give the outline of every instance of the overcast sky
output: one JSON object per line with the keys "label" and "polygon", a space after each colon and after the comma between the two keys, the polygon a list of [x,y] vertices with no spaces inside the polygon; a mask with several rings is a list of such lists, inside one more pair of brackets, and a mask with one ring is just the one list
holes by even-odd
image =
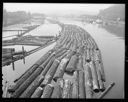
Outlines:
{"label": "overcast sky", "polygon": [[37,13],[52,14],[72,14],[70,13],[75,14],[83,14],[81,13],[90,14],[98,14],[98,13],[100,9],[104,9],[109,7],[114,4],[86,4],[88,3],[81,4],[77,3],[79,4],[75,3],[77,4],[61,3],[53,3],[55,4],[51,3],[4,3],[3,6],[4,4],[4,8],[8,11],[12,11],[10,12],[17,11],[23,11],[21,10],[33,13]]}

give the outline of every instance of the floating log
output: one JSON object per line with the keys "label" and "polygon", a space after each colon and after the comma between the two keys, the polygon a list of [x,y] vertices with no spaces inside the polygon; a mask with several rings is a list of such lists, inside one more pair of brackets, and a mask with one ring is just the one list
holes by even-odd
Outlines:
{"label": "floating log", "polygon": [[[16,82],[26,73],[30,70],[29,68],[26,72],[17,79],[14,81]],[[45,74],[47,71],[45,70],[47,70],[47,66],[48,66],[50,62],[51,64],[51,59],[50,61],[46,67],[43,71]],[[52,57],[52,59],[53,59],[53,58]],[[40,64],[40,66],[41,66],[41,65]],[[43,75],[44,75],[44,74],[43,73]],[[45,72],[45,71],[46,71],[46,72]]]}
{"label": "floating log", "polygon": [[42,84],[42,86],[44,86],[50,83],[51,82],[54,75],[60,62],[59,60],[55,59],[51,67],[50,68],[50,69],[46,75],[44,80]]}
{"label": "floating log", "polygon": [[90,49],[90,53],[89,51],[91,61],[94,61],[94,50],[92,49]]}
{"label": "floating log", "polygon": [[81,55],[83,55],[84,51],[84,46],[80,47],[79,46],[78,53]]}
{"label": "floating log", "polygon": [[[56,62],[59,62],[65,55],[64,53],[61,57],[58,58],[58,60],[57,59],[54,61],[54,64],[53,63],[51,67],[50,66],[47,68],[45,68],[42,75],[45,76],[45,80],[41,83],[41,87],[44,87],[46,84],[50,83],[57,69],[58,63],[56,63]],[[50,71],[47,73],[48,70]],[[46,75],[46,73],[48,74]],[[56,62],[55,62],[56,61]],[[50,67],[50,68],[49,67]],[[50,70],[49,69],[50,69]],[[46,76],[45,75],[46,75]],[[47,79],[48,78],[48,79]]]}
{"label": "floating log", "polygon": [[53,85],[49,84],[45,86],[43,93],[41,97],[42,98],[50,98],[52,94],[54,88]]}
{"label": "floating log", "polygon": [[63,58],[60,63],[58,67],[58,69],[53,79],[55,82],[56,82],[58,78],[62,78],[64,74],[64,72],[66,68],[67,64],[69,60],[70,59],[64,58]]}
{"label": "floating log", "polygon": [[70,60],[70,58],[76,53],[74,51],[70,50],[66,57],[67,58]]}
{"label": "floating log", "polygon": [[98,98],[98,99],[102,99],[110,90],[115,84],[113,81],[106,89]]}
{"label": "floating log", "polygon": [[73,88],[73,84],[72,82],[69,93],[69,97],[72,98]]}
{"label": "floating log", "polygon": [[[36,88],[37,86],[38,88],[39,84],[41,88],[42,87],[42,89],[45,88],[40,85],[43,85],[42,84],[46,74],[50,68],[53,63],[53,62],[55,59],[55,57],[53,57],[46,66],[45,68],[40,75],[41,75],[43,80],[42,80],[38,83],[37,84],[35,80],[35,82],[32,86],[32,87],[30,86],[29,85],[30,88],[28,88],[31,92],[32,95],[33,92]],[[39,91],[43,92],[42,91],[44,90],[39,90],[37,90],[35,94],[38,93],[38,92]],[[31,89],[33,86],[34,86],[33,91],[31,91],[33,89]],[[35,96],[34,94],[33,98]],[[40,96],[38,94],[37,95]],[[38,79],[38,78],[37,77],[37,79]],[[26,90],[26,92],[27,92],[27,91]],[[41,92],[39,92],[39,93],[40,93]],[[36,96],[36,97],[37,97],[38,96]]]}
{"label": "floating log", "polygon": [[[44,76],[42,76],[43,72],[42,70],[42,73],[30,84],[28,88],[24,91],[20,97],[24,98],[28,98],[31,97],[31,96],[35,90],[41,83],[44,79]],[[48,62],[48,64],[49,64],[49,63]]]}
{"label": "floating log", "polygon": [[85,88],[86,96],[87,100],[88,98],[92,98],[93,96],[93,88],[92,77],[92,73],[90,68],[88,64],[86,64],[84,65],[84,69],[85,83]]}
{"label": "floating log", "polygon": [[83,70],[83,59],[81,55],[80,54],[79,59],[77,65],[77,70]]}
{"label": "floating log", "polygon": [[57,54],[56,57],[60,57],[61,56],[68,51],[65,49],[62,51],[57,53],[57,51],[56,54]]}
{"label": "floating log", "polygon": [[[41,83],[44,79],[44,77],[48,70],[52,64],[55,58],[54,57],[52,58],[51,59],[48,63],[45,68],[39,76],[35,79],[23,93],[20,97],[28,98],[31,97],[31,96],[35,90]],[[42,67],[44,66],[40,66],[38,67]]]}
{"label": "floating log", "polygon": [[[93,98],[94,91],[95,92],[103,91],[105,89],[104,86],[104,81],[105,81],[103,69],[99,68],[104,66],[102,66],[102,61],[99,49],[94,40],[86,31],[81,28],[77,26],[68,24],[69,25],[63,25],[61,35],[57,41],[57,43],[51,51],[45,55],[45,59],[44,57],[39,60],[17,81],[15,87],[13,91],[12,98],[16,98],[20,97],[27,98],[57,98]],[[63,79],[64,72],[71,74],[74,72],[75,81],[73,83],[71,81]],[[55,86],[51,85],[52,79],[56,82]],[[24,55],[26,56],[34,52],[36,50],[34,50]],[[24,56],[20,56],[21,59]],[[18,58],[14,58],[15,61]]]}
{"label": "floating log", "polygon": [[99,92],[99,91],[98,78],[95,66],[94,67],[94,62],[92,60],[89,64],[91,69],[92,75],[93,80],[92,78],[93,82],[93,88],[94,92]]}
{"label": "floating log", "polygon": [[57,81],[58,85],[60,85],[60,86],[63,90],[64,85],[64,81],[65,82],[63,78],[59,78]]}
{"label": "floating log", "polygon": [[95,57],[96,55],[95,61],[99,62],[100,63],[99,66],[99,70],[101,71],[102,79],[105,83],[106,80],[105,75],[104,68],[101,56],[101,54],[100,50],[95,50]]}
{"label": "floating log", "polygon": [[42,68],[37,68],[39,69],[35,71],[23,84],[21,84],[19,88],[13,93],[12,97],[15,98],[19,97],[24,91],[31,83],[36,77],[39,73],[40,75],[40,72],[44,69]]}
{"label": "floating log", "polygon": [[55,59],[55,57],[51,58],[51,59],[46,66],[41,75],[42,75],[44,78],[46,74],[49,70]]}
{"label": "floating log", "polygon": [[39,86],[32,95],[31,98],[40,98],[43,93],[44,88],[43,88]]}
{"label": "floating log", "polygon": [[86,61],[89,62],[91,61],[90,52],[89,54],[90,49],[87,48],[86,51]]}
{"label": "floating log", "polygon": [[64,83],[63,93],[62,94],[62,98],[71,98],[71,94],[70,96],[71,93],[70,90],[71,92],[71,88],[72,84],[71,81],[70,81],[66,79]]}
{"label": "floating log", "polygon": [[19,87],[13,94],[12,97],[15,98],[19,97],[24,91],[32,82],[41,72],[47,64],[52,57],[54,55],[52,55],[43,63],[43,67],[39,67],[33,72],[34,73],[30,75]]}
{"label": "floating log", "polygon": [[51,98],[61,98],[61,93],[62,95],[61,90],[60,84],[59,86],[58,84],[54,86],[54,88],[53,92],[51,96]]}
{"label": "floating log", "polygon": [[78,71],[79,73],[79,98],[85,98],[86,96],[85,91],[85,89],[84,82],[85,84],[84,79],[85,81],[84,76],[84,72],[82,71]]}
{"label": "floating log", "polygon": [[26,80],[27,80],[27,79],[39,66],[40,65],[50,56],[51,52],[51,51],[47,53],[43,56],[33,65],[22,75],[16,83],[16,85],[15,85],[9,89],[8,90],[9,92],[13,92],[18,88],[19,88],[20,85]]}
{"label": "floating log", "polygon": [[62,94],[64,85],[64,79],[63,78],[59,78],[57,81],[56,86],[55,85],[54,90],[52,94],[51,98],[62,98]]}
{"label": "floating log", "polygon": [[93,42],[90,40],[92,38],[90,37],[89,36],[88,40],[90,48],[91,49],[93,49],[95,47]]}
{"label": "floating log", "polygon": [[102,79],[101,72],[99,68],[99,63],[96,62],[98,61],[94,62],[94,63],[96,70],[98,78],[99,87],[100,91],[104,91],[105,89],[104,84]]}
{"label": "floating log", "polygon": [[93,45],[94,49],[98,49],[98,47],[95,41],[91,36],[90,39],[89,37],[90,41]]}
{"label": "floating log", "polygon": [[[9,88],[8,91],[9,92],[15,92],[16,88],[17,90],[21,84],[34,72],[38,66],[39,65],[34,65],[30,68],[32,69],[30,70],[19,79],[18,80],[15,85]],[[29,73],[30,73],[30,74],[29,75]]]}
{"label": "floating log", "polygon": [[79,98],[79,75],[78,70],[76,70],[73,75],[75,81],[74,81],[73,85],[72,98]]}
{"label": "floating log", "polygon": [[65,71],[68,73],[73,73],[75,71],[77,62],[78,58],[77,60],[77,55],[73,55],[70,60],[67,66]]}

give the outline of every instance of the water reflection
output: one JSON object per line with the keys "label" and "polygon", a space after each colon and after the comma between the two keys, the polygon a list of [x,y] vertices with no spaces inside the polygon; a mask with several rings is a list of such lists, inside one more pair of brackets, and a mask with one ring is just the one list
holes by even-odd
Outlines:
{"label": "water reflection", "polygon": [[58,32],[61,31],[61,27],[60,26],[56,24],[52,24],[50,23],[46,20],[45,19],[45,24],[44,24],[33,30],[25,34],[26,35],[39,36],[54,36],[58,35]]}
{"label": "water reflection", "polygon": [[101,27],[105,29],[109,32],[122,38],[124,38],[125,30],[125,25],[123,24],[120,25],[118,24],[115,25],[109,24],[105,25],[99,25],[99,27]]}

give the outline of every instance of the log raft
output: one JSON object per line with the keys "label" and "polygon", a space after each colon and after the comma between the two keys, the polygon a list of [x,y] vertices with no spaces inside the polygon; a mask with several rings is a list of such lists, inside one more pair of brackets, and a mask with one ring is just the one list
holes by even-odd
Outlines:
{"label": "log raft", "polygon": [[[56,44],[53,49],[49,51],[43,56],[22,75],[12,88],[8,89],[8,92],[12,93],[11,98],[64,98],[93,98],[93,96],[101,91],[104,92],[105,88],[104,82],[106,81],[105,75],[101,53],[100,48],[99,50],[98,46],[95,41],[91,36],[90,34],[80,27],[75,25],[69,24],[64,24],[57,22],[61,25],[62,29],[60,33],[60,35],[56,42]],[[65,79],[63,74],[67,74],[74,77],[73,79]]]}

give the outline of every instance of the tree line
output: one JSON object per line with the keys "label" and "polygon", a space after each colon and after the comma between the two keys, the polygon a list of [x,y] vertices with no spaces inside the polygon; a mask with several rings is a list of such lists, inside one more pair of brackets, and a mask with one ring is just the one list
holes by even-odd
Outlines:
{"label": "tree line", "polygon": [[28,12],[28,13],[24,11],[8,12],[6,9],[3,9],[3,26],[6,26],[15,24],[23,22],[30,19],[32,16],[30,15],[32,14]]}

